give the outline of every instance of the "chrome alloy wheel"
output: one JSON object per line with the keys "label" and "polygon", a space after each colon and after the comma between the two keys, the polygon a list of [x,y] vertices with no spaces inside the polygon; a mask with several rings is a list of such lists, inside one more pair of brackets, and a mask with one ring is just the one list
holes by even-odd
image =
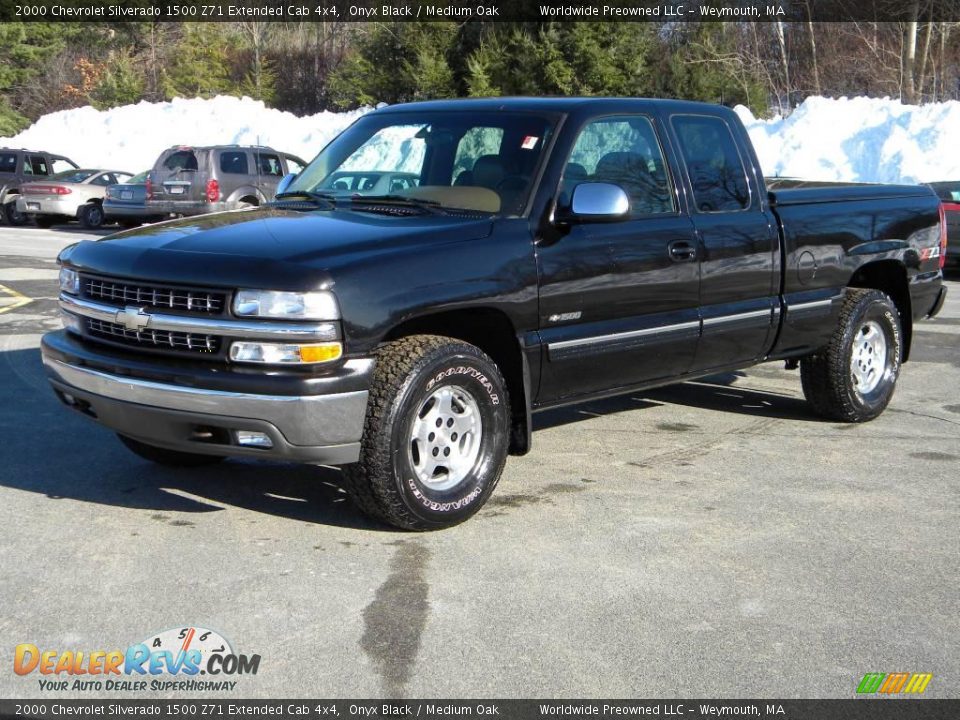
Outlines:
{"label": "chrome alloy wheel", "polygon": [[479,455],[482,435],[482,422],[478,404],[471,394],[461,386],[447,385],[436,390],[421,404],[413,423],[409,447],[410,461],[419,481],[429,489],[440,491],[455,487],[470,473]]}
{"label": "chrome alloy wheel", "polygon": [[879,324],[873,321],[868,321],[861,326],[854,339],[852,348],[850,370],[855,389],[862,395],[869,394],[879,385],[887,369],[887,342],[884,333]]}

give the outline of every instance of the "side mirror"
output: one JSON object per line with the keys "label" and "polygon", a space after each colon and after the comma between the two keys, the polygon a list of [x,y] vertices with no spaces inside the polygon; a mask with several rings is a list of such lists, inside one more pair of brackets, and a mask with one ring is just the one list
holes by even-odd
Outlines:
{"label": "side mirror", "polygon": [[287,189],[297,176],[297,174],[293,173],[289,173],[280,180],[275,191],[275,195],[285,192]]}
{"label": "side mirror", "polygon": [[599,182],[584,182],[575,187],[569,208],[558,209],[556,213],[556,221],[566,223],[592,223],[621,221],[627,219],[630,209],[630,200],[623,188],[616,184]]}

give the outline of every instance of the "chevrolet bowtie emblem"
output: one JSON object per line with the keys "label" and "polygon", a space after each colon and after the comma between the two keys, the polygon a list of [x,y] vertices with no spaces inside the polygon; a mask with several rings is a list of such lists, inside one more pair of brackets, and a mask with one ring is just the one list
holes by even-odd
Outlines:
{"label": "chevrolet bowtie emblem", "polygon": [[145,313],[143,308],[129,306],[117,312],[115,318],[116,322],[124,326],[124,328],[130,331],[139,331],[147,328],[151,320],[151,316]]}

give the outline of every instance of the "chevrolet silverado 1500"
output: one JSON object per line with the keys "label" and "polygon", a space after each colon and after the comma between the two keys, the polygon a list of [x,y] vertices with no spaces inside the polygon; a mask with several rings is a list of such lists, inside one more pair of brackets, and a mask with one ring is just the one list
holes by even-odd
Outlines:
{"label": "chevrolet silverado 1500", "polygon": [[[913,323],[940,310],[945,239],[937,197],[926,187],[766,184],[744,127],[730,109],[689,102],[635,99],[520,98],[429,102],[389,107],[365,115],[335,139],[266,206],[163,223],[72,246],[61,253],[60,301],[65,329],[44,336],[42,355],[53,389],[65,404],[114,430],[132,451],[152,461],[192,466],[238,455],[344,466],[345,488],[362,510],[404,529],[448,527],[476,513],[493,491],[508,456],[530,450],[532,414],[545,408],[672,383],[773,360],[799,367],[803,391],[816,413],[835,420],[862,423],[885,409],[910,350]],[[329,178],[366,173],[406,178],[385,190],[375,183],[344,190]]]}

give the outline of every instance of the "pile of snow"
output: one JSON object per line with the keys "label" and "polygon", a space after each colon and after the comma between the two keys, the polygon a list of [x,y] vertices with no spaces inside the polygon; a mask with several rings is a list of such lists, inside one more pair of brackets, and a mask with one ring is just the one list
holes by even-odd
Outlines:
{"label": "pile of snow", "polygon": [[834,99],[814,97],[806,99],[789,117],[758,121],[744,106],[737,106],[736,111],[746,126],[757,152],[765,175],[832,181],[910,183],[960,179],[960,102],[933,103],[921,106],[905,105],[896,100],[859,97]]}
{"label": "pile of snow", "polygon": [[99,111],[89,106],[45,115],[29,128],[12,138],[0,138],[0,146],[42,150],[67,156],[84,167],[101,167],[138,172],[152,167],[162,150],[175,145],[210,145],[223,144],[264,145],[310,160],[336,135],[369,109],[340,113],[325,112],[302,118],[289,113],[267,108],[263,102],[246,98],[220,96],[210,100],[177,98],[170,102],[154,103],[145,102]]}
{"label": "pile of snow", "polygon": [[[960,101],[910,107],[889,99],[810,97],[787,118],[757,119],[743,106],[735,109],[748,128],[765,174],[820,180],[872,182],[918,182],[960,179]],[[369,109],[343,113],[325,112],[303,118],[268,108],[260,101],[221,96],[210,100],[180,99],[162,103],[142,103],[101,111],[88,107],[48,114],[14,138],[0,138],[0,146],[23,147],[67,155],[83,166],[114,168],[138,172],[151,166],[161,150],[174,145],[237,144],[265,144],[310,160],[330,139]],[[422,142],[408,134],[382,138],[383,147],[370,147],[351,163],[356,169],[376,167],[379,161],[388,160],[391,168],[416,164],[422,152]]]}

